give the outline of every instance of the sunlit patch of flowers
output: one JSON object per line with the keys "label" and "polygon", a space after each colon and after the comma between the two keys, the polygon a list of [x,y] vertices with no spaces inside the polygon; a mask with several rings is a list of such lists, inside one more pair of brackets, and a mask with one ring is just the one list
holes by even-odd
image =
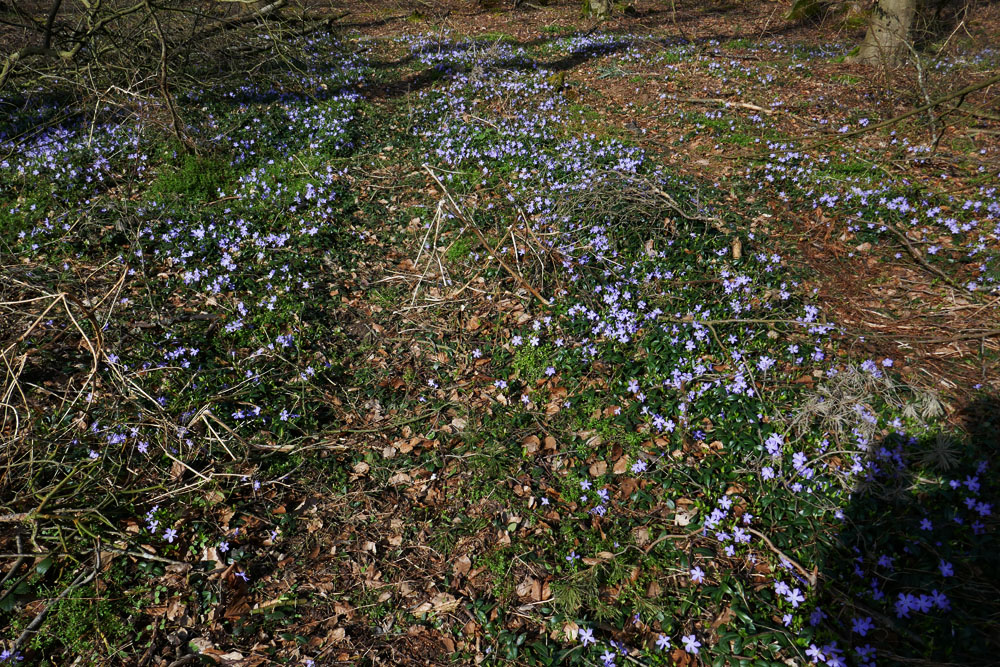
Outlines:
{"label": "sunlit patch of flowers", "polygon": [[[839,328],[808,295],[768,240],[747,234],[745,253],[737,257],[730,238],[682,221],[674,232],[626,229],[612,210],[600,215],[566,204],[590,189],[642,178],[670,192],[690,192],[691,185],[659,168],[644,150],[580,125],[549,71],[521,46],[418,36],[401,40],[416,62],[442,74],[438,84],[417,93],[410,138],[457,190],[491,178],[501,194],[473,214],[502,217],[514,210],[551,256],[552,307],[534,309],[493,351],[511,372],[482,381],[489,396],[514,415],[566,415],[571,451],[532,511],[559,512],[563,540],[552,540],[536,566],[557,578],[596,572],[608,562],[625,563],[665,588],[653,605],[623,584],[608,610],[578,605],[557,620],[580,624],[573,642],[607,667],[644,652],[657,659],[670,650],[713,657],[765,627],[774,634],[751,649],[771,659],[790,654],[817,665],[872,664],[881,657],[870,642],[901,624],[917,635],[951,628],[950,614],[966,591],[957,580],[988,561],[995,527],[995,487],[987,460],[966,461],[961,473],[926,469],[919,444],[932,433],[929,421],[858,401],[836,429],[792,428],[806,387],[850,374],[881,378],[892,372],[893,360],[842,361]],[[118,302],[104,333],[108,346],[99,371],[126,383],[144,402],[144,415],[92,391],[86,399],[95,414],[64,443],[81,466],[99,466],[112,455],[180,477],[193,462],[229,455],[240,471],[229,474],[230,488],[256,497],[273,487],[204,436],[216,428],[263,446],[303,435],[327,396],[319,389],[333,365],[313,337],[327,330],[307,309],[329,289],[323,278],[337,267],[329,253],[340,244],[375,241],[365,231],[349,230],[341,210],[352,174],[328,159],[353,150],[365,64],[362,48],[304,74],[298,94],[255,84],[220,94],[226,106],[208,108],[198,131],[232,147],[233,180],[194,206],[161,194],[129,204],[133,229],[111,262],[125,286],[157,285]],[[119,213],[96,201],[122,181],[143,181],[156,166],[139,127],[122,122],[101,125],[87,138],[76,120],[36,137],[21,153],[0,163],[0,174],[18,184],[44,177],[54,185],[31,202],[13,203],[5,215],[19,222],[19,250],[68,270],[90,249],[71,205],[82,199],[85,213],[111,225]],[[997,190],[983,187],[966,199],[914,200],[868,174],[840,184],[822,174],[823,159],[774,143],[770,160],[746,174],[764,189],[782,188],[818,208],[842,211],[855,233],[885,233],[884,219],[935,238],[932,255],[959,250],[981,263],[975,288],[993,289],[987,249],[1000,232]],[[132,517],[135,539],[169,552],[214,550],[245,583],[253,579],[243,562],[252,543],[274,543],[278,528],[228,526],[200,538],[169,501],[150,492],[146,511]],[[634,63],[647,56],[649,41],[600,33],[567,37],[547,46],[550,56],[596,55],[610,62]],[[770,84],[776,75],[729,60],[708,68],[718,78]],[[882,496],[901,506],[892,517],[906,528],[869,538],[864,522],[878,523]],[[734,610],[734,636],[724,635],[709,616],[722,600]],[[726,212],[688,197],[682,203],[694,214],[719,216]],[[828,567],[816,542],[844,557],[842,571]],[[423,379],[418,402],[442,390],[442,380]],[[496,252],[514,261],[526,252],[504,241]],[[653,59],[688,55],[691,45],[673,45]],[[130,328],[153,332],[126,349]],[[149,321],[149,305],[177,322]],[[335,45],[317,40],[316,54]]]}

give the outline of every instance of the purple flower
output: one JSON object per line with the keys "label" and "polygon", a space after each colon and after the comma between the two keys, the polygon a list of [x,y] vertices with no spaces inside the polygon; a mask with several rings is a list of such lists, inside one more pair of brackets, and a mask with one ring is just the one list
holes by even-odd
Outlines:
{"label": "purple flower", "polygon": [[857,634],[863,637],[874,627],[871,617],[860,618],[859,617],[852,620],[852,631]]}
{"label": "purple flower", "polygon": [[781,450],[784,444],[784,437],[780,434],[772,433],[765,442],[766,447],[768,452],[772,457],[776,458],[780,456]]}
{"label": "purple flower", "polygon": [[671,644],[670,640],[665,634],[660,634],[656,641],[656,646],[661,650],[666,650],[670,648]]}
{"label": "purple flower", "polygon": [[694,634],[682,636],[682,642],[684,645],[684,649],[687,653],[694,654],[698,654],[698,648],[703,645],[696,639]]}
{"label": "purple flower", "polygon": [[177,535],[177,531],[173,528],[169,528],[164,532],[163,536],[169,543],[173,543],[173,542]]}
{"label": "purple flower", "polygon": [[810,644],[810,647],[806,651],[806,653],[810,658],[812,662],[824,662],[826,659],[824,655],[818,647],[814,644]]}
{"label": "purple flower", "polygon": [[801,470],[805,465],[807,461],[807,457],[805,453],[801,452],[795,452],[793,455],[793,459],[792,464],[797,470]]}
{"label": "purple flower", "polygon": [[909,618],[909,612],[916,608],[916,600],[912,595],[901,593],[899,593],[895,605],[896,614],[898,618]]}
{"label": "purple flower", "polygon": [[701,583],[704,581],[704,577],[705,573],[700,567],[696,566],[696,567],[690,570],[691,580],[696,583]]}
{"label": "purple flower", "polygon": [[581,628],[579,632],[578,639],[581,643],[585,646],[596,643],[593,633],[592,629],[588,628]]}
{"label": "purple flower", "polygon": [[942,610],[948,610],[950,607],[950,603],[946,595],[939,592],[935,589],[933,589],[930,595],[930,599],[933,605]]}
{"label": "purple flower", "polygon": [[798,607],[800,603],[805,601],[805,597],[801,592],[799,588],[794,588],[784,597],[794,608]]}
{"label": "purple flower", "polygon": [[869,655],[875,653],[875,649],[869,644],[859,647],[855,647],[854,651],[860,659],[865,660]]}

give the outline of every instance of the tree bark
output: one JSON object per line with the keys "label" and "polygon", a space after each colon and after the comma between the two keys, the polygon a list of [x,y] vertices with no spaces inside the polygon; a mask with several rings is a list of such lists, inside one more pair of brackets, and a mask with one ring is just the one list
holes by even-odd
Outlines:
{"label": "tree bark", "polygon": [[587,8],[588,14],[597,18],[605,18],[608,16],[610,8],[610,0],[587,0]]}
{"label": "tree bark", "polygon": [[854,61],[858,62],[890,65],[897,64],[903,59],[908,50],[908,46],[916,14],[916,0],[877,0],[869,24],[866,36]]}

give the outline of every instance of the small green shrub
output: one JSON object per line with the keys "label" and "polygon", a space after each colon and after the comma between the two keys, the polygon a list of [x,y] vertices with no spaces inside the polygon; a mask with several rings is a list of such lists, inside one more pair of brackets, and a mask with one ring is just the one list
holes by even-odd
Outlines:
{"label": "small green shrub", "polygon": [[220,188],[230,181],[233,175],[230,165],[222,159],[190,155],[185,155],[175,167],[167,167],[151,185],[149,192],[150,198],[178,196],[200,200],[207,200],[215,197]]}

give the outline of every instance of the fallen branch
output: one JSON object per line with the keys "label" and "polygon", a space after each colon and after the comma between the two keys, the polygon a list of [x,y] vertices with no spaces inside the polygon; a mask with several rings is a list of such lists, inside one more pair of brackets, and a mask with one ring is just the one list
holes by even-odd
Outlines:
{"label": "fallen branch", "polygon": [[773,544],[771,540],[762,533],[752,528],[747,528],[748,532],[756,536],[762,540],[772,552],[779,556],[782,560],[787,562],[802,574],[806,579],[811,587],[815,587],[818,579],[818,567],[814,566],[813,573],[809,572],[796,561],[788,556]]}
{"label": "fallen branch", "polygon": [[13,643],[12,651],[17,651],[30,635],[36,632],[53,606],[62,600],[75,589],[85,585],[94,579],[101,566],[100,550],[95,551],[95,563],[89,574],[85,572],[81,574],[55,598],[49,601]]}
{"label": "fallen branch", "polygon": [[[475,224],[467,217],[451,195],[440,179],[434,173],[429,165],[425,164],[423,166],[429,175],[433,178],[449,201],[454,212],[477,236],[484,249],[489,250],[490,246],[485,237]],[[542,303],[546,306],[550,306],[551,302],[543,296],[534,288],[521,276],[512,269],[496,254],[497,261],[509,274]]]}
{"label": "fallen branch", "polygon": [[114,553],[152,561],[164,563],[177,566],[189,566],[190,564],[180,561],[140,551],[134,551],[117,547],[103,546],[103,550]]}
{"label": "fallen branch", "polygon": [[957,104],[951,108],[955,111],[978,118],[996,122],[1000,122],[1000,116],[994,115],[986,112],[976,107],[970,105],[960,106]]}
{"label": "fallen branch", "polygon": [[[14,576],[29,556],[29,554],[21,553],[23,549],[21,537],[19,534],[16,538],[17,550],[18,554],[17,559],[9,570],[0,582],[0,589]],[[7,589],[0,594],[0,603],[2,603],[10,594],[14,592],[17,588],[32,572],[31,567],[27,572],[19,578]]]}
{"label": "fallen branch", "polygon": [[954,342],[960,340],[993,338],[991,337],[1000,336],[1000,329],[989,329],[980,331],[968,331],[961,333],[957,333],[949,336],[936,338],[922,338],[908,339],[908,342],[914,342],[924,344],[936,344]]}
{"label": "fallen branch", "polygon": [[670,539],[680,539],[684,540],[689,539],[698,535],[701,533],[701,528],[692,532],[679,534],[665,534],[661,536],[642,549],[643,552],[647,554],[656,546],[663,541]]}
{"label": "fallen branch", "polygon": [[[970,94],[989,87],[1000,82],[1000,73],[980,82],[973,84],[882,122],[842,134],[834,135],[821,139],[805,146],[771,150],[766,153],[760,153],[747,156],[743,155],[735,155],[727,156],[727,159],[755,159],[769,156],[776,153],[786,153],[796,151],[806,151],[826,144],[840,141],[888,127],[913,116],[918,115],[957,98],[963,99]],[[788,140],[793,143],[799,140],[807,139],[810,137],[799,137]]]}
{"label": "fallen branch", "polygon": [[940,269],[930,264],[910,242],[903,232],[890,223],[885,226],[896,235],[902,242],[911,256],[925,269],[943,279],[949,285],[957,289],[962,289],[958,283]]}
{"label": "fallen branch", "polygon": [[682,217],[686,219],[706,223],[721,233],[728,233],[721,219],[713,216],[703,216],[687,213],[671,195],[655,185],[643,179],[636,179],[626,178],[630,182],[643,186],[648,187],[650,191],[659,197],[666,203],[669,208]]}
{"label": "fallen branch", "polygon": [[770,109],[758,106],[750,103],[734,102],[720,98],[673,97],[672,99],[676,101],[697,104],[719,104],[727,107],[733,107],[746,109],[755,111],[769,115],[776,113],[775,109]]}
{"label": "fallen branch", "polygon": [[235,18],[217,19],[222,21],[196,34],[196,39],[200,40],[224,30],[232,29],[248,23],[256,21],[267,17],[271,14],[283,8],[287,5],[287,0],[275,0],[275,1],[254,11]]}

